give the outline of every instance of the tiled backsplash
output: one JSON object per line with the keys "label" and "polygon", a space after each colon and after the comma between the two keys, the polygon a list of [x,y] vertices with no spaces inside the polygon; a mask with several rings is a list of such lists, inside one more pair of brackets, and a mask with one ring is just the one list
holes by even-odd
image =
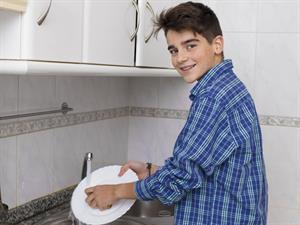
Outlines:
{"label": "tiled backsplash", "polygon": [[[4,138],[12,136],[20,135],[52,129],[56,128],[72,126],[87,123],[104,120],[115,119],[121,117],[139,118],[159,119],[161,124],[163,119],[180,120],[182,125],[188,116],[188,112],[187,110],[141,107],[127,106],[129,107],[124,107],[102,110],[87,112],[70,114],[62,116],[55,116],[43,118],[20,121],[15,121],[10,123],[0,124],[0,138]],[[26,215],[22,211],[26,210],[30,213],[36,214],[61,203],[70,200],[70,195],[74,187],[72,187],[63,191],[38,199],[31,201],[26,204],[11,211],[9,215],[10,220],[15,221],[20,221],[23,219],[22,215]],[[262,126],[289,127],[293,127],[300,128],[300,118],[260,115],[260,121]],[[168,156],[164,150],[160,150],[158,158],[164,159]],[[135,126],[135,121],[131,120],[130,129]],[[147,158],[151,160],[151,156],[143,155],[143,158]],[[132,140],[129,140],[129,148],[131,144]],[[161,142],[161,149],[165,145]],[[175,130],[180,128],[180,126],[176,126]],[[129,155],[132,155],[130,151],[132,149],[128,149],[129,151]],[[168,135],[162,138],[169,138]],[[133,136],[129,133],[129,138]],[[143,154],[146,152],[141,149]],[[63,196],[64,192],[68,195]],[[167,148],[172,149],[169,145]],[[141,144],[144,144],[148,141],[146,141]]]}
{"label": "tiled backsplash", "polygon": [[[0,123],[0,138],[2,138],[24,134],[35,132],[62,127],[66,127],[80,124],[103,120],[129,116],[138,117],[146,117],[161,118],[176,119],[185,120],[188,115],[188,110],[169,109],[157,108],[140,107],[128,106],[130,107],[125,107],[101,110],[97,111],[86,112],[78,113],[71,113],[67,115],[62,115],[43,118],[19,121],[15,121],[6,123]],[[272,115],[260,115],[259,117],[261,125],[273,126],[294,127],[300,127],[300,118],[296,117],[270,116]]]}

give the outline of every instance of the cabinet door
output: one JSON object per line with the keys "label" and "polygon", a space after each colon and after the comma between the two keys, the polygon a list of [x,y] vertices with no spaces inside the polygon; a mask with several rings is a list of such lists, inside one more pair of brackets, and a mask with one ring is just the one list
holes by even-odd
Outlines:
{"label": "cabinet door", "polygon": [[20,57],[20,17],[21,17],[20,13],[9,11],[0,10],[0,59],[19,59]]}
{"label": "cabinet door", "polygon": [[[53,61],[76,62],[80,62],[82,58],[82,30],[83,8],[83,0],[29,0],[27,10],[22,19],[21,55],[22,59]],[[41,25],[38,25],[37,21],[43,13],[47,11],[49,4],[50,6],[47,16]]]}
{"label": "cabinet door", "polygon": [[134,61],[135,37],[131,37],[135,31],[136,16],[137,10],[137,5],[136,0],[93,0],[85,0],[85,7],[83,49],[83,62],[89,63],[108,64],[119,65],[134,66]]}
{"label": "cabinet door", "polygon": [[153,16],[159,14],[162,10],[167,9],[172,5],[172,0],[139,0],[139,8],[141,16],[141,22],[137,37],[136,62],[136,66],[162,67],[163,68],[172,68],[171,64],[169,52],[168,53],[166,40],[163,31],[160,31],[157,38],[150,36],[153,30],[153,21],[152,23]]}

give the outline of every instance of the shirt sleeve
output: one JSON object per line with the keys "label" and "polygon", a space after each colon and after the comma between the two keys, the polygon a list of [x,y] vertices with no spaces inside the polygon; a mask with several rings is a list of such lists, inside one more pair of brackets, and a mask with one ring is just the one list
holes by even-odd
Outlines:
{"label": "shirt sleeve", "polygon": [[219,102],[209,98],[197,99],[193,102],[186,124],[179,135],[176,141],[172,157],[166,160],[164,165],[153,175],[143,180],[136,182],[135,187],[136,194],[139,199],[150,200],[157,198],[165,204],[172,204],[178,201],[184,197],[186,193],[194,189],[199,188],[203,185],[203,180],[210,176],[213,172],[215,167],[219,165],[227,159],[232,153],[236,149],[236,145],[231,133],[226,111],[221,107]]}

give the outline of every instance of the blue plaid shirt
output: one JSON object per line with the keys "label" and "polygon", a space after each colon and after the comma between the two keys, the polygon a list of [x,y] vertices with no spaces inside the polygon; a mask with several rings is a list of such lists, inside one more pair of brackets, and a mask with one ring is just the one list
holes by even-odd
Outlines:
{"label": "blue plaid shirt", "polygon": [[153,175],[143,180],[136,182],[135,187],[136,194],[139,199],[150,200],[157,198],[165,204],[172,204],[176,202],[174,220],[175,225],[265,225],[267,218],[267,184],[262,149],[262,138],[258,118],[252,98],[242,83],[236,76],[232,70],[233,66],[231,60],[225,60],[206,73],[198,82],[191,91],[190,99],[192,103],[186,123],[179,135],[174,147],[173,156],[166,160],[164,165]]}

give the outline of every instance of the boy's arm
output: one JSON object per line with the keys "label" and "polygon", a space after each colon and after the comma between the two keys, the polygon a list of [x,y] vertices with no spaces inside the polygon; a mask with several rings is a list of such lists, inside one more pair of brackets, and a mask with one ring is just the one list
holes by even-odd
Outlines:
{"label": "boy's arm", "polygon": [[115,186],[115,195],[117,200],[124,199],[136,199],[135,190],[134,192],[134,187],[135,183],[125,183],[123,184],[119,184]]}
{"label": "boy's arm", "polygon": [[[135,191],[135,183],[133,182],[131,183],[126,183],[114,185],[98,185],[86,189],[85,192],[87,195],[86,201],[88,205],[89,205],[93,208],[99,208],[100,210],[104,210],[110,208],[112,204],[121,199],[136,199],[137,197]],[[159,166],[149,163],[144,163],[136,161],[130,161],[123,165],[118,175],[121,176],[129,169],[131,169],[137,173],[139,179],[144,179],[150,174],[154,174],[159,168]]]}

